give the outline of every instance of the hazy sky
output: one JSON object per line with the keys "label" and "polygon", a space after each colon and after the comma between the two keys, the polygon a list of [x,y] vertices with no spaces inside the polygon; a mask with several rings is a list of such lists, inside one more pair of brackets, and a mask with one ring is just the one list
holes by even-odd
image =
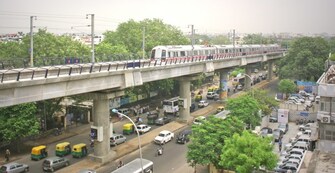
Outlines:
{"label": "hazy sky", "polygon": [[34,20],[34,27],[41,28],[47,27],[49,32],[58,33],[76,33],[80,32],[85,33],[90,33],[90,28],[86,26],[90,24],[90,18],[86,20],[86,14],[95,14],[95,27],[96,33],[102,33],[107,30],[115,30],[118,24],[132,19],[139,21],[147,18],[151,19],[155,18],[162,19],[164,23],[172,25],[177,27],[185,33],[191,31],[187,26],[193,24],[197,33],[226,33],[233,29],[240,33],[279,33],[283,32],[302,33],[308,34],[325,32],[335,34],[335,0],[0,0],[0,34],[7,33],[15,33],[18,31],[29,32],[30,20],[30,16],[37,16],[37,20]]}

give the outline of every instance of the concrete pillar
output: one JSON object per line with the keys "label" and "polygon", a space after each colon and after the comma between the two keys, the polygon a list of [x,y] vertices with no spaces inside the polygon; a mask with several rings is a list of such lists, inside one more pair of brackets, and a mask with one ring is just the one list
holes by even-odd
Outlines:
{"label": "concrete pillar", "polygon": [[182,107],[179,107],[179,119],[180,117],[181,121],[186,122],[190,119],[190,113],[191,99],[190,84],[191,78],[185,77],[179,78],[180,86],[179,92],[180,98],[185,99],[186,103],[186,108]]}
{"label": "concrete pillar", "polygon": [[110,123],[109,116],[110,112],[109,107],[109,101],[108,94],[104,93],[100,93],[96,92],[97,93],[92,93],[91,96],[93,99],[93,126],[98,127],[98,128],[102,127],[102,134],[103,138],[102,141],[95,141],[94,149],[94,153],[89,156],[95,161],[101,163],[105,163],[109,161],[114,157],[115,157],[115,153],[114,151],[110,151]]}
{"label": "concrete pillar", "polygon": [[[251,88],[251,82],[252,82],[250,78],[251,77],[251,74],[252,66],[248,65],[245,67],[245,72],[248,76],[245,76],[245,82],[244,89],[246,90],[250,90]],[[248,77],[249,75],[250,77]]]}
{"label": "concrete pillar", "polygon": [[273,62],[272,61],[268,61],[268,72],[267,81],[273,80],[272,79],[273,73]]}
{"label": "concrete pillar", "polygon": [[220,99],[222,100],[226,100],[228,96],[228,89],[229,73],[228,75],[229,70],[225,69],[221,70],[220,71]]}

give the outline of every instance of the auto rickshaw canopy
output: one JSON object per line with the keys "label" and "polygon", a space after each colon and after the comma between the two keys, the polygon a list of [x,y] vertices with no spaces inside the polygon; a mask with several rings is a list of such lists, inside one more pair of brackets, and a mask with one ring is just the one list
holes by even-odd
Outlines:
{"label": "auto rickshaw canopy", "polygon": [[46,147],[45,145],[41,145],[39,146],[33,147],[31,153],[32,154],[36,155],[40,155],[42,150],[47,148]]}
{"label": "auto rickshaw canopy", "polygon": [[74,145],[72,149],[73,152],[81,152],[82,148],[84,148],[85,147],[86,149],[86,144],[84,143],[80,143],[75,145]]}
{"label": "auto rickshaw canopy", "polygon": [[63,150],[68,146],[71,144],[68,142],[63,142],[56,145],[56,150]]}
{"label": "auto rickshaw canopy", "polygon": [[217,107],[217,112],[220,112],[226,109],[225,108],[224,106],[221,106]]}

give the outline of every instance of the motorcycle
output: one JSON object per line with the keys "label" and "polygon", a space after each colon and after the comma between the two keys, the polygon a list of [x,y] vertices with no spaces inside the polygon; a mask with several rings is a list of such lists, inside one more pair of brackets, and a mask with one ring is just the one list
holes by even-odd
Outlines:
{"label": "motorcycle", "polygon": [[162,155],[163,153],[163,147],[159,147],[157,150],[156,156]]}

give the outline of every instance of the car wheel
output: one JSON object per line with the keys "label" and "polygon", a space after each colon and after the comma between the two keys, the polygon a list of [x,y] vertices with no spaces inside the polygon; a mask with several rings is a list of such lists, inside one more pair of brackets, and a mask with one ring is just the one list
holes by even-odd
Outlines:
{"label": "car wheel", "polygon": [[66,168],[69,164],[69,162],[66,162],[65,165]]}
{"label": "car wheel", "polygon": [[28,172],[29,170],[29,168],[25,168],[24,171],[24,172]]}
{"label": "car wheel", "polygon": [[54,173],[54,168],[53,167],[50,169],[52,173],[53,171]]}

